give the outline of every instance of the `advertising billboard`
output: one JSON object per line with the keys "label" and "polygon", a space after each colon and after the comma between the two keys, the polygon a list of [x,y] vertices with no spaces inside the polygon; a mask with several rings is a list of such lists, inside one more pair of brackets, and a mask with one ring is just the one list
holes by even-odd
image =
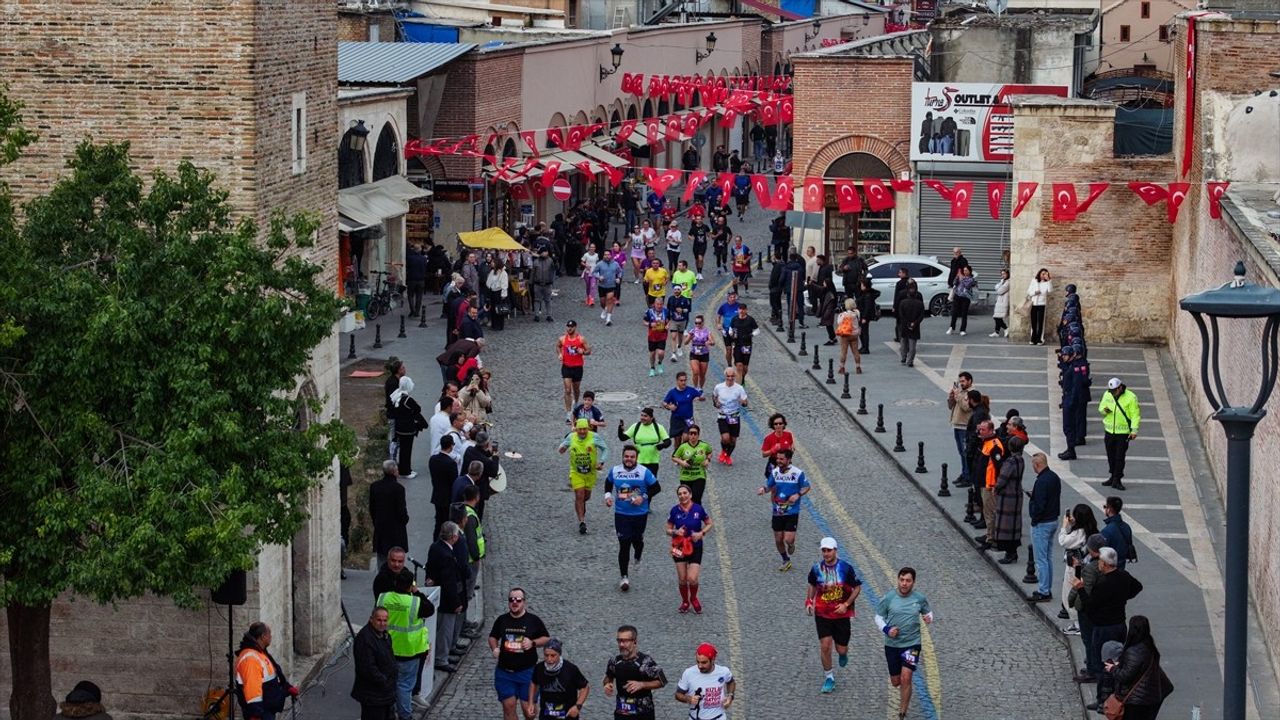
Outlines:
{"label": "advertising billboard", "polygon": [[1012,95],[1039,94],[1067,97],[1070,90],[1065,86],[1045,85],[968,83],[913,83],[911,120],[913,132],[910,160],[998,162],[1011,162],[1014,120],[1006,99]]}

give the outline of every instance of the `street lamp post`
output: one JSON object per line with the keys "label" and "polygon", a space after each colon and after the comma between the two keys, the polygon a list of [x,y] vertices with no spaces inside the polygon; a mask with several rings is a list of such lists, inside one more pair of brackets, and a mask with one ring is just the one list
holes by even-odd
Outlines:
{"label": "street lamp post", "polygon": [[[1213,417],[1222,424],[1228,441],[1226,520],[1224,683],[1224,719],[1244,720],[1246,704],[1251,443],[1256,426],[1266,414],[1265,405],[1276,383],[1280,357],[1278,343],[1280,328],[1280,291],[1246,282],[1244,262],[1237,262],[1233,280],[1226,285],[1183,298],[1179,306],[1194,317],[1201,336],[1201,384],[1214,413]],[[1227,400],[1219,363],[1220,343],[1219,318],[1263,319],[1261,385],[1251,406],[1231,405]]]}

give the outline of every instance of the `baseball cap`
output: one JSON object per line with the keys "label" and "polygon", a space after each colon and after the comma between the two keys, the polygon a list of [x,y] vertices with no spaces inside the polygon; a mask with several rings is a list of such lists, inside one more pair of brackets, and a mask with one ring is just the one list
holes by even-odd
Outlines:
{"label": "baseball cap", "polygon": [[1107,385],[1108,389],[1112,390],[1116,389],[1120,387],[1122,383],[1119,378],[1114,377],[1109,380]]}
{"label": "baseball cap", "polygon": [[1086,546],[1088,550],[1098,551],[1107,546],[1106,537],[1099,533],[1096,533],[1089,536],[1086,541]]}
{"label": "baseball cap", "polygon": [[831,549],[833,550],[838,548],[837,541],[832,537],[828,536],[823,538],[820,542],[820,549]]}
{"label": "baseball cap", "polygon": [[565,326],[568,327],[576,327],[577,325],[576,321],[571,319],[566,322]]}
{"label": "baseball cap", "polygon": [[575,428],[582,428],[589,429],[591,425],[589,419],[585,418],[579,418],[575,424]]}

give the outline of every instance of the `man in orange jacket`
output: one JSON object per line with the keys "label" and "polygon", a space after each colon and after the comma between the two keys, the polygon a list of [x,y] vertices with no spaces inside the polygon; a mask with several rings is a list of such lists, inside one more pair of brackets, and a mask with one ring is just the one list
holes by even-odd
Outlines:
{"label": "man in orange jacket", "polygon": [[268,651],[272,637],[270,627],[263,622],[254,622],[243,637],[236,659],[236,678],[238,698],[244,717],[248,720],[273,720],[284,708],[286,697],[298,697],[299,689],[288,682],[280,666]]}
{"label": "man in orange jacket", "polygon": [[985,551],[995,546],[993,538],[995,515],[995,489],[997,475],[1006,451],[1003,442],[995,433],[992,421],[986,420],[978,424],[978,434],[981,445],[978,466],[982,476],[972,479],[975,484],[981,483],[982,515],[986,528],[985,533],[974,538],[979,544],[979,549]]}

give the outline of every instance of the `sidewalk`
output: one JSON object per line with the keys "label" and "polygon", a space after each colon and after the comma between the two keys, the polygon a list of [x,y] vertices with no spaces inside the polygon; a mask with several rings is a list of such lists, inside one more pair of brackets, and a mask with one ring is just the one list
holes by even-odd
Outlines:
{"label": "sidewalk", "polygon": [[[1208,718],[1222,717],[1221,655],[1223,592],[1219,549],[1223,532],[1222,506],[1186,399],[1175,379],[1169,354],[1162,348],[1090,345],[1095,405],[1108,377],[1121,377],[1142,402],[1142,432],[1129,451],[1123,514],[1133,529],[1139,560],[1127,569],[1145,585],[1144,592],[1128,604],[1128,615],[1145,614],[1150,618],[1164,667],[1177,689],[1164,705],[1162,716]],[[1027,424],[1031,441],[1024,453],[1044,452],[1063,480],[1062,508],[1084,502],[1094,507],[1101,524],[1101,505],[1110,490],[1099,483],[1107,475],[1100,418],[1091,408],[1088,444],[1078,450],[1079,460],[1063,463],[1055,455],[1063,449],[1056,363],[1052,350],[986,337],[987,323],[976,317],[970,337],[946,336],[944,317],[926,324],[913,369],[900,365],[890,317],[871,325],[872,352],[863,359],[864,375],[849,375],[851,399],[842,400],[843,378],[837,373],[828,385],[828,361],[838,348],[821,345],[826,331],[810,326],[807,336],[818,339],[819,370],[813,370],[813,345],[800,357],[800,343],[786,344],[786,335],[766,326],[822,391],[826,392],[900,465],[904,476],[933,500],[947,521],[969,537],[977,533],[962,521],[966,490],[952,489],[950,497],[938,497],[943,462],[954,480],[959,459],[952,436],[945,396],[961,369],[973,373],[976,388],[991,398],[991,415],[999,421],[1008,409],[1017,408]],[[1251,650],[1251,718],[1280,717],[1280,698],[1265,647],[1259,639]],[[998,553],[983,553],[1021,596],[1036,588],[1021,582],[1027,568],[1025,548],[1017,564],[995,564]],[[1054,552],[1054,602],[1035,605],[1054,628],[1068,625],[1057,617],[1063,563]],[[1065,636],[1078,666],[1083,666],[1083,648],[1078,636]],[[901,422],[905,452],[894,452],[896,424]],[[879,405],[883,405],[885,432],[874,432]],[[917,473],[918,443],[923,441],[925,473]],[[1084,702],[1094,701],[1094,685],[1081,686]],[[867,414],[857,415],[860,393],[865,388]],[[1023,539],[1030,546],[1030,526],[1024,511]],[[1251,612],[1252,638],[1262,637]],[[1028,490],[1035,477],[1029,468],[1023,484]]]}

